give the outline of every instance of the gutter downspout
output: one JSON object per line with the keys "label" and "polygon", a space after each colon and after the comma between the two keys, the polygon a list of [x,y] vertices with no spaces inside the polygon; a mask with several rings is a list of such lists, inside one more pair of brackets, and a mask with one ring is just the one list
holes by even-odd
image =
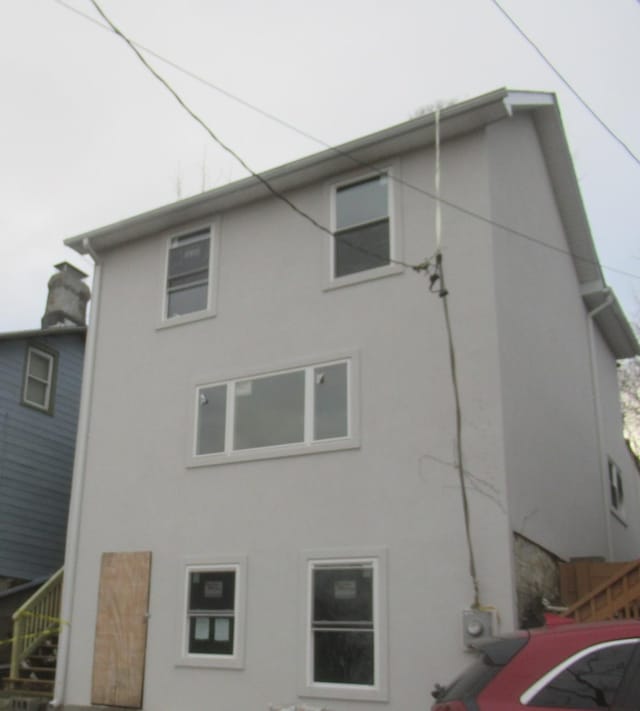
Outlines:
{"label": "gutter downspout", "polygon": [[607,295],[605,301],[587,313],[589,353],[591,370],[592,388],[594,400],[594,407],[598,453],[603,495],[606,539],[607,543],[607,557],[610,562],[613,558],[613,546],[610,514],[608,509],[607,468],[605,460],[605,451],[602,430],[602,417],[600,401],[600,394],[596,369],[596,360],[594,334],[594,317],[599,313],[614,303],[614,297],[610,287],[605,287],[602,293]]}
{"label": "gutter downspout", "polygon": [[83,373],[75,457],[68,520],[60,619],[67,621],[60,631],[53,699],[49,703],[50,708],[60,708],[64,702],[69,654],[70,628],[76,579],[80,526],[84,491],[90,412],[94,380],[95,357],[101,284],[101,266],[99,257],[90,244],[89,239],[85,237],[82,245],[95,263],[91,316],[88,330]]}

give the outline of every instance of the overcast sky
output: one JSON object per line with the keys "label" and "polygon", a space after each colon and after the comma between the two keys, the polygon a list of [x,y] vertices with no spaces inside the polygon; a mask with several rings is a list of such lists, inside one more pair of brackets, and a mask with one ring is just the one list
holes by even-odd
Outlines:
{"label": "overcast sky", "polygon": [[[441,100],[462,100],[502,87],[557,92],[585,204],[603,266],[638,275],[636,279],[605,268],[605,279],[613,286],[629,316],[636,316],[640,285],[640,166],[599,126],[489,0],[101,0],[103,9],[126,35],[190,71],[330,144],[337,144],[406,120],[420,108]],[[202,191],[246,175],[233,159],[218,148],[149,74],[120,39],[54,0],[0,0],[0,303],[0,332],[38,328],[46,299],[46,284],[55,263],[65,260],[90,273],[91,261],[64,247],[61,240]],[[500,0],[503,6],[614,132],[640,156],[640,2],[636,0]],[[263,170],[323,149],[319,145],[267,119],[159,61],[149,58],[208,124],[256,170]],[[64,0],[69,7],[100,20],[89,0]]]}

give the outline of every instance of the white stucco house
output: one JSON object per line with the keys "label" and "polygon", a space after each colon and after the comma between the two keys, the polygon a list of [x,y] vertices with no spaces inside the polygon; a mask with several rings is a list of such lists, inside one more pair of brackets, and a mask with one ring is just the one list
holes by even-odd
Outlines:
{"label": "white stucco house", "polygon": [[[429,291],[429,279],[411,268],[436,251],[434,115],[427,115],[264,173],[264,177],[302,211],[336,235],[331,237],[250,178],[66,240],[97,263],[73,488],[61,617],[70,623],[63,632],[54,703],[68,709],[117,706],[159,711],[256,711],[296,703],[342,711],[427,708],[433,682],[447,680],[467,659],[461,622],[474,597],[457,470],[455,410],[442,299]],[[559,560],[583,555],[625,561],[640,556],[640,483],[622,438],[615,361],[638,354],[638,344],[599,266],[554,95],[501,90],[444,109],[439,117],[443,257],[459,385],[466,489],[480,603],[499,632],[518,626],[515,537]]]}

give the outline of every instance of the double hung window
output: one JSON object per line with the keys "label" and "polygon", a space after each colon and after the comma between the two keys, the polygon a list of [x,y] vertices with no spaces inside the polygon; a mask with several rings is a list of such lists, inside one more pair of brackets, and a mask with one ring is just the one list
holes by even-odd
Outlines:
{"label": "double hung window", "polygon": [[23,395],[22,399],[24,404],[49,413],[53,411],[53,396],[56,361],[55,354],[51,351],[46,351],[40,348],[29,347],[27,351],[25,371],[25,377],[23,385]]}
{"label": "double hung window", "polygon": [[341,444],[352,438],[352,401],[350,390],[353,377],[353,358],[338,360],[197,387],[195,454],[196,458],[210,455],[235,456],[244,453],[261,456],[270,451],[271,456],[308,451],[335,443]]}
{"label": "double hung window", "polygon": [[184,616],[180,665],[238,667],[242,665],[243,648],[244,582],[245,572],[243,559],[222,558],[213,563],[200,562],[203,559],[190,559],[185,568],[186,574],[184,593]]}
{"label": "double hung window", "polygon": [[315,564],[312,569],[312,612],[311,627],[312,631],[313,677],[314,682],[338,684],[374,685],[373,565],[370,561],[358,564]]}
{"label": "double hung window", "polygon": [[391,250],[391,234],[388,177],[386,173],[337,187],[335,191],[335,218],[333,264],[333,278],[343,277],[356,273],[379,268],[390,264]]}
{"label": "double hung window", "polygon": [[302,695],[351,699],[385,699],[387,694],[386,667],[386,643],[385,595],[386,555],[382,549],[360,557],[356,552],[344,558],[310,554],[306,556],[306,585],[308,596],[305,624],[306,628],[306,674],[301,691]]}
{"label": "double hung window", "polygon": [[166,294],[166,318],[172,318],[206,310],[209,306],[209,295],[211,244],[210,230],[206,229],[201,231],[172,238],[169,245]]}

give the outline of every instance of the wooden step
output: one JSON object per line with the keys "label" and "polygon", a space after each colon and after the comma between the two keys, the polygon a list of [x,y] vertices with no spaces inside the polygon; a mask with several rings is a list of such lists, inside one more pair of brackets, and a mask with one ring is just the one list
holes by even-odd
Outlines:
{"label": "wooden step", "polygon": [[4,688],[13,691],[28,691],[31,693],[44,696],[51,696],[54,688],[54,680],[47,680],[23,678],[16,678],[8,677],[4,679]]}

